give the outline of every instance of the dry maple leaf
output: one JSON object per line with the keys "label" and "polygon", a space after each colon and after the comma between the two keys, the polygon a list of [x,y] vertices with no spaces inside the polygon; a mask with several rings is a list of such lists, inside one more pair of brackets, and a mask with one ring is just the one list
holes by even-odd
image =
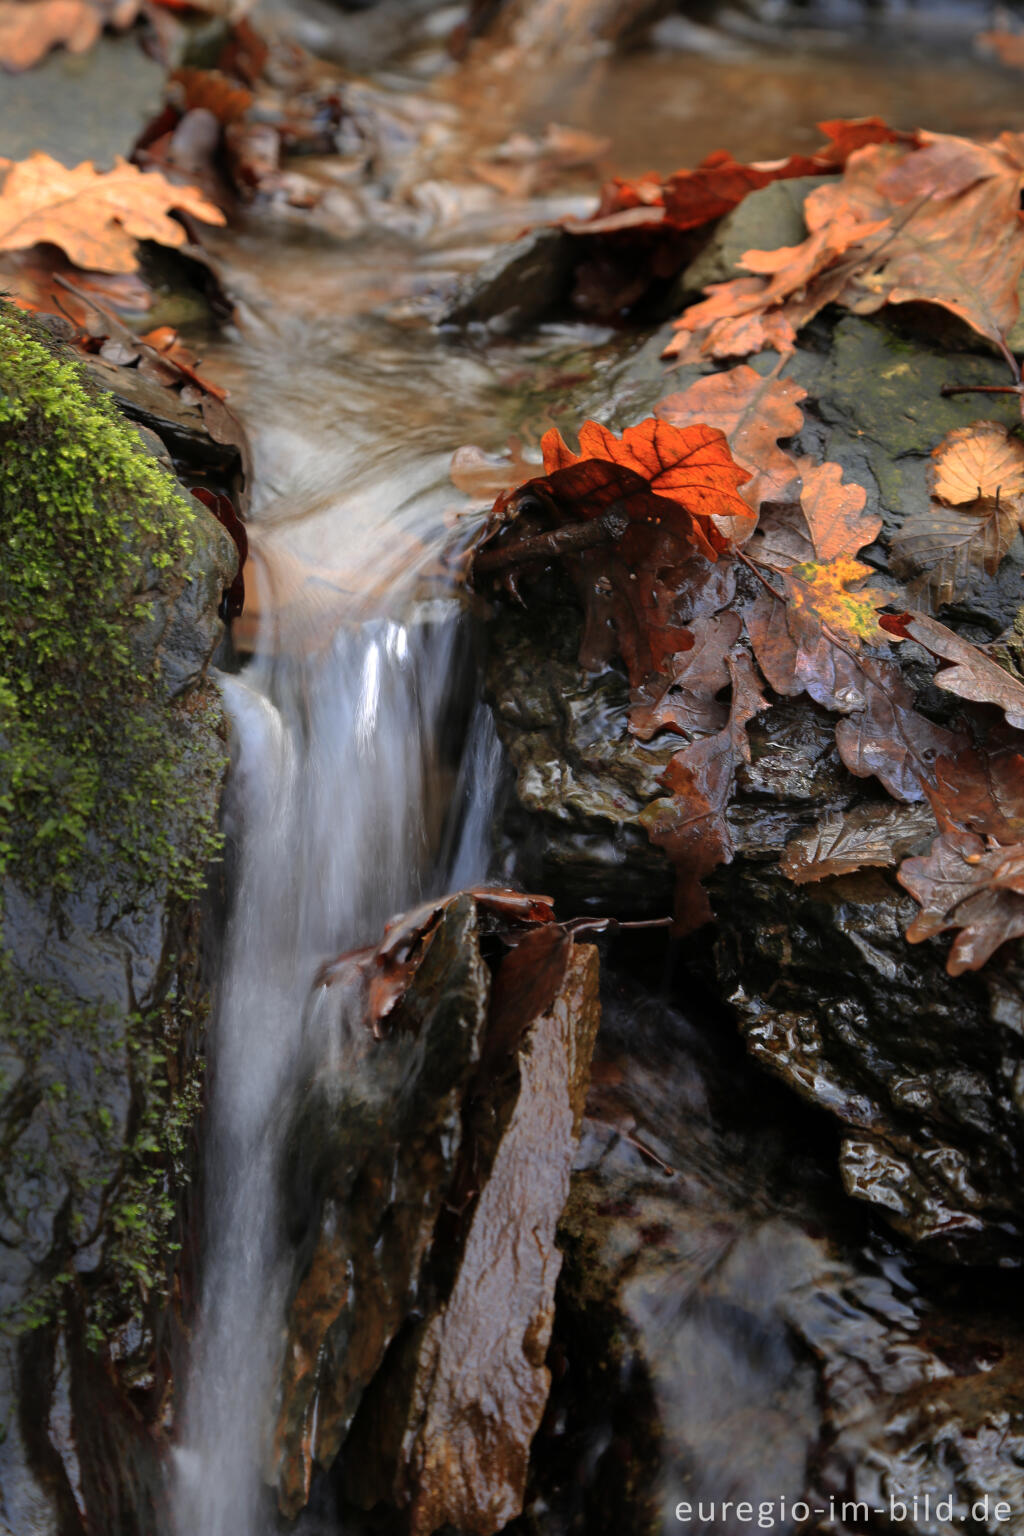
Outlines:
{"label": "dry maple leaf", "polygon": [[907,929],[907,938],[913,944],[951,929],[960,929],[947,960],[947,971],[954,976],[980,968],[1003,942],[1024,935],[1024,843],[1006,847],[989,845],[971,832],[957,831],[938,837],[927,857],[906,859],[897,877],[923,909]]}
{"label": "dry maple leaf", "polygon": [[941,660],[951,664],[935,673],[934,682],[939,688],[973,702],[993,704],[1002,709],[1009,724],[1024,731],[1024,686],[983,651],[928,615],[910,612],[897,615],[883,615],[880,623],[890,634],[915,641]]}
{"label": "dry maple leaf", "polygon": [[734,459],[752,475],[741,491],[744,500],[755,510],[765,501],[783,501],[795,488],[800,474],[793,459],[778,446],[778,439],[795,436],[804,425],[800,404],[806,397],[806,390],[792,381],[761,375],[747,365],[743,365],[698,379],[684,391],[669,395],[655,406],[655,416],[681,429],[699,422],[711,422],[726,434]]}
{"label": "dry maple leaf", "polygon": [[1009,549],[1024,516],[1024,445],[997,422],[981,421],[948,433],[933,452],[931,471],[932,498],[928,511],[909,520],[893,541],[892,554],[897,570],[915,577],[909,589],[938,605],[951,601],[968,590],[981,571],[993,576]]}
{"label": "dry maple leaf", "polygon": [[207,223],[225,224],[225,215],[194,188],[175,186],[157,172],[145,174],[119,158],[111,172],[96,172],[89,161],[70,170],[43,153],[10,165],[0,196],[0,250],[22,250],[44,241],[58,245],[77,266],[106,273],[127,273],[137,270],[137,240],[149,239],[166,246],[181,247],[188,238],[182,225],[168,215],[170,209],[180,209]]}

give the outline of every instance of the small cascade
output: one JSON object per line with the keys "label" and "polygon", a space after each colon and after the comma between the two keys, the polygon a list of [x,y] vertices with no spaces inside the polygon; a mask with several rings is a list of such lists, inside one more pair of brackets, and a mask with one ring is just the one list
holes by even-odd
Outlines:
{"label": "small cascade", "polygon": [[323,1043],[316,1039],[317,1011],[307,1009],[311,986],[324,960],[378,936],[388,918],[428,895],[482,879],[486,871],[490,799],[498,768],[498,748],[489,716],[482,706],[466,709],[457,694],[467,677],[468,634],[456,602],[418,603],[392,594],[388,614],[354,614],[316,653],[278,655],[269,642],[243,673],[222,681],[234,744],[226,825],[238,855],[210,1060],[203,1285],[173,1491],[176,1536],[258,1536],[265,1504],[263,1477],[278,1369],[288,1268],[283,1248],[279,1187],[281,1146],[298,1089]]}

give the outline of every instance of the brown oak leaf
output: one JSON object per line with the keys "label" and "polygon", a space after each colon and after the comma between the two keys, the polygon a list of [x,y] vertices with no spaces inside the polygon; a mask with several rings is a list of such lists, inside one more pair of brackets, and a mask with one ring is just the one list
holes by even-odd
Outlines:
{"label": "brown oak leaf", "polygon": [[674,756],[662,778],[672,797],[653,801],[640,815],[653,843],[664,848],[677,870],[675,926],[677,933],[688,933],[713,918],[702,879],[720,864],[732,861],[734,846],[726,815],[735,782],[737,763],[751,760],[746,728],[749,721],[769,707],[760,691],[756,670],[747,652],[737,649],[726,659],[733,689],[728,721],[720,731],[690,744]]}
{"label": "brown oak leaf", "polygon": [[924,836],[935,833],[935,817],[927,806],[864,804],[847,811],[828,811],[815,826],[800,833],[788,844],[780,862],[781,871],[795,884],[805,884],[868,867],[890,867],[898,863]]}
{"label": "brown oak leaf", "polygon": [[210,224],[225,224],[225,215],[195,188],[176,186],[157,172],[145,174],[119,158],[110,172],[97,172],[89,161],[70,170],[42,152],[10,165],[0,193],[0,250],[20,251],[43,241],[58,245],[77,266],[101,272],[128,273],[138,269],[137,242],[147,238],[165,246],[180,247],[188,241],[184,227],[169,215],[176,208]]}
{"label": "brown oak leaf", "polygon": [[946,969],[953,976],[981,968],[1002,943],[1024,934],[1024,842],[1008,847],[988,844],[971,832],[955,831],[938,837],[927,857],[906,859],[897,877],[922,908],[906,932],[912,944],[954,928],[960,930],[951,948]]}
{"label": "brown oak leaf", "polygon": [[941,660],[951,664],[935,673],[934,682],[939,688],[973,702],[993,704],[1002,709],[1009,724],[1024,731],[1024,686],[983,651],[928,615],[910,612],[897,615],[884,615],[881,620],[883,628],[893,635],[915,641]]}
{"label": "brown oak leaf", "polygon": [[921,134],[915,147],[889,143],[872,144],[850,155],[840,181],[814,189],[804,203],[808,237],[801,245],[775,252],[745,252],[740,265],[755,275],[709,289],[709,299],[685,312],[677,323],[680,332],[665,353],[691,361],[706,357],[737,356],[768,344],[769,320],[782,343],[831,301],[860,313],[871,313],[887,304],[925,302],[942,306],[999,345],[1020,311],[1016,292],[1024,264],[1024,231],[1020,217],[1020,196],[1024,175],[1024,135],[1006,134],[986,146],[948,135]]}

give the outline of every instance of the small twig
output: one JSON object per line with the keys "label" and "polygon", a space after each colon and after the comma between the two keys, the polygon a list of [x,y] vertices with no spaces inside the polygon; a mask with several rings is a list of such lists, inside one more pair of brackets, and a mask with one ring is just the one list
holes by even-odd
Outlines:
{"label": "small twig", "polygon": [[547,558],[565,553],[576,553],[621,538],[629,524],[628,514],[621,502],[616,502],[596,519],[575,523],[479,552],[472,563],[474,572],[494,572],[538,558]]}
{"label": "small twig", "polygon": [[646,1144],[636,1137],[624,1131],[619,1131],[623,1139],[656,1165],[669,1177],[674,1177],[676,1170],[661,1158]]}
{"label": "small twig", "polygon": [[1021,395],[1024,391],[1021,385],[943,385],[940,390],[940,394],[944,397],[950,397],[961,394],[974,392],[981,393],[1007,393]]}
{"label": "small twig", "polygon": [[1014,380],[1013,385],[946,385],[941,387],[940,394],[944,397],[950,397],[964,393],[1010,393],[1018,396],[1022,420],[1024,420],[1024,379],[1021,368],[1009,347],[1004,336],[1000,333],[995,340],[1002,355],[1009,367]]}
{"label": "small twig", "polygon": [[767,578],[758,563],[745,554],[742,549],[736,549],[734,553],[739,560],[748,567],[756,577],[774,598],[783,604],[787,601],[785,595],[776,589]]}

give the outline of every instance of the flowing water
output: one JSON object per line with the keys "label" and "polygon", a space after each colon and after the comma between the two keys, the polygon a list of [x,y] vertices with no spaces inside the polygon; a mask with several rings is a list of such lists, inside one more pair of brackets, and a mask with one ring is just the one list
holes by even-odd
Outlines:
{"label": "flowing water", "polygon": [[[257,1536],[268,1524],[263,1483],[288,1281],[277,1196],[281,1146],[297,1091],[320,1056],[344,1048],[335,1020],[311,998],[314,978],[325,959],[377,938],[388,917],[430,894],[484,879],[499,754],[487,712],[479,703],[474,623],[438,571],[438,556],[457,535],[459,502],[447,477],[452,450],[474,440],[493,450],[526,421],[534,439],[564,408],[567,357],[593,376],[632,344],[586,327],[550,328],[528,344],[453,345],[417,320],[417,303],[442,270],[473,264],[490,244],[561,205],[511,206],[475,221],[472,199],[434,229],[421,204],[398,234],[378,231],[346,245],[244,231],[223,245],[243,317],[242,334],[206,349],[211,369],[229,385],[255,445],[250,598],[236,637],[251,659],[222,685],[233,738],[226,830],[234,853],[230,907],[209,1065],[202,1293],[171,1489],[174,1536]],[[661,115],[645,122],[646,147],[624,118],[640,66],[626,60],[606,125],[622,143],[622,163],[664,159],[641,150],[665,137],[666,115],[694,132],[701,154],[724,136],[709,119],[707,85],[750,78],[726,57],[671,95],[672,55],[665,55],[643,76],[648,105],[652,78],[663,82]],[[792,95],[773,114],[806,136],[816,108],[797,112]],[[551,381],[538,418],[538,378]],[[777,147],[760,127],[762,155]],[[696,158],[680,145],[671,162]]]}

